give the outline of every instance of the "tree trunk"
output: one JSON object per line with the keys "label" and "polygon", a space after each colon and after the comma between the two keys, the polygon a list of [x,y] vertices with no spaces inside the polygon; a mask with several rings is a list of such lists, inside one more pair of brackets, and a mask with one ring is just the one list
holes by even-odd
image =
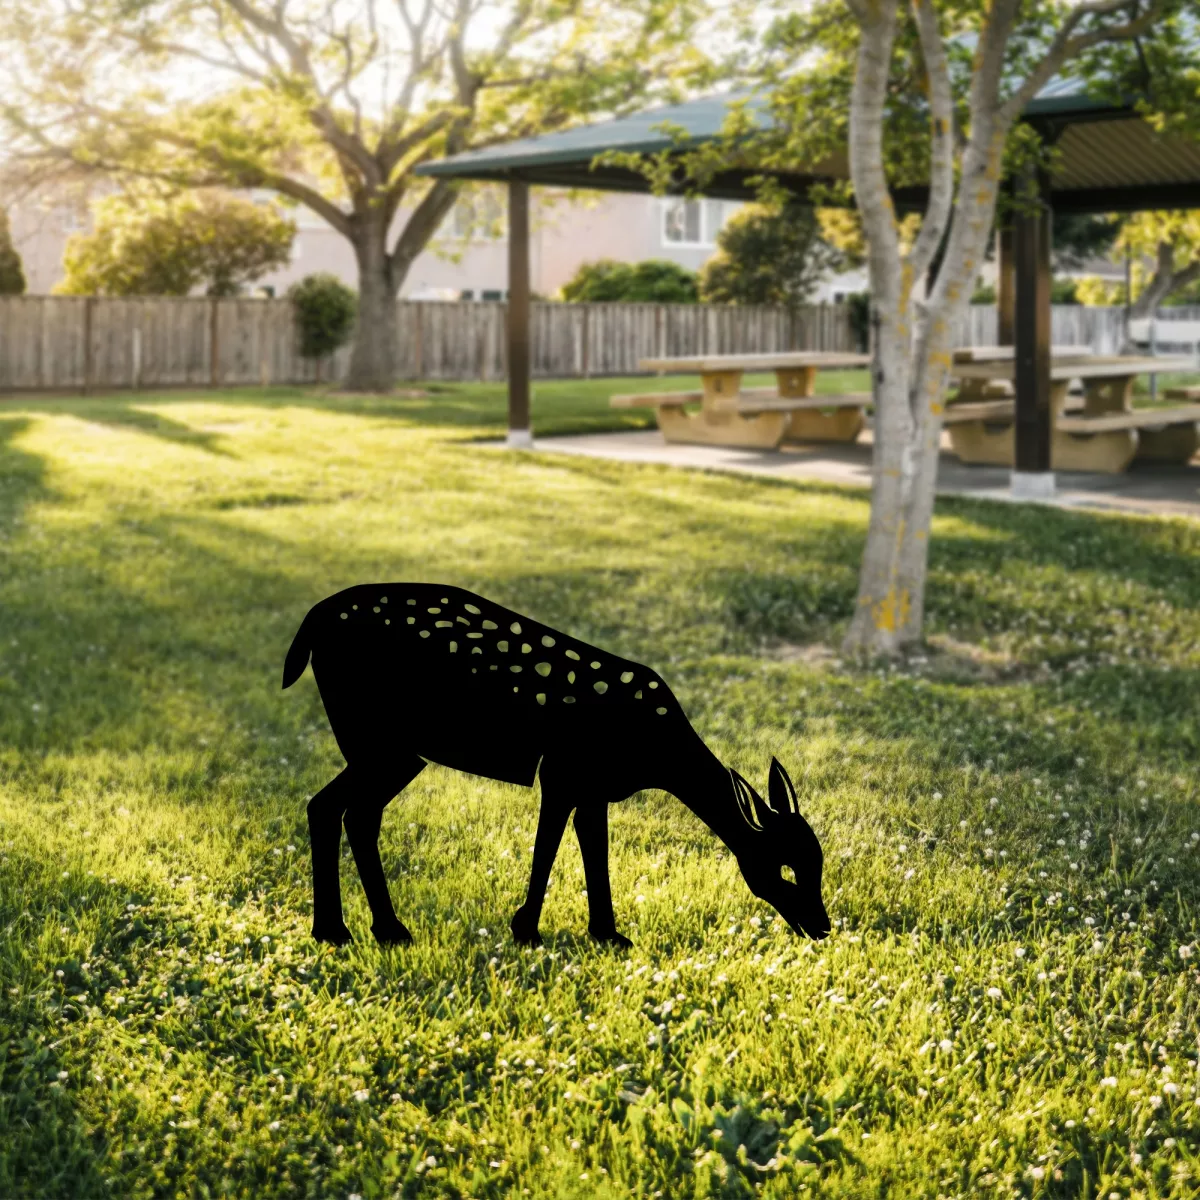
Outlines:
{"label": "tree trunk", "polygon": [[[963,157],[963,178],[937,282],[928,298],[919,302],[912,297],[912,266],[884,256],[871,273],[877,335],[873,379],[875,418],[871,515],[860,575],[857,604],[843,645],[847,655],[892,657],[921,640],[930,530],[934,505],[942,422],[955,334],[964,319],[972,282],[982,257],[994,213],[1003,136],[990,137],[980,121],[983,146],[972,145]],[[886,194],[859,187],[860,210],[875,202],[886,217],[891,207]],[[897,269],[902,282],[897,294],[893,281]]]}
{"label": "tree trunk", "polygon": [[396,303],[397,283],[387,249],[387,227],[378,215],[373,214],[359,226],[354,242],[358,267],[358,307],[356,327],[348,374],[344,386],[349,391],[386,392],[391,390],[395,383]]}
{"label": "tree trunk", "polygon": [[1174,264],[1174,246],[1167,241],[1159,245],[1156,257],[1155,273],[1136,301],[1129,306],[1121,354],[1136,354],[1138,350],[1129,333],[1129,322],[1154,316],[1158,308],[1172,292],[1191,283],[1200,276],[1200,263],[1194,263],[1176,272]]}

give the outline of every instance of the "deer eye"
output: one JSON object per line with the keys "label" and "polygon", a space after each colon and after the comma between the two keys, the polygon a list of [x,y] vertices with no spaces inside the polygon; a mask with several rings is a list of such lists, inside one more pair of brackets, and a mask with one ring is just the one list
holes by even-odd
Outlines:
{"label": "deer eye", "polygon": [[792,867],[784,864],[781,868],[781,875],[784,881],[794,884],[796,884],[797,880],[795,872]]}

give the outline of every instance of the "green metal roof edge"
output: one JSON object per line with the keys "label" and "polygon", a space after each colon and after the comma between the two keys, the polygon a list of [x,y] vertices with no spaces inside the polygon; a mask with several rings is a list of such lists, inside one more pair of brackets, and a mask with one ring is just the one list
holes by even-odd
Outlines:
{"label": "green metal roof edge", "polygon": [[[682,145],[701,144],[717,136],[709,132],[694,134],[681,141],[667,135],[631,142],[571,145],[559,150],[534,148],[539,144],[550,144],[568,138],[576,138],[588,130],[602,131],[606,126],[617,126],[663,112],[663,121],[686,126],[686,122],[672,121],[671,115],[692,106],[711,105],[723,100],[727,108],[731,102],[748,97],[746,93],[732,93],[726,96],[710,95],[672,105],[663,105],[637,113],[516,141],[499,146],[470,151],[448,158],[418,166],[415,173],[425,176],[448,178],[472,178],[485,171],[488,177],[569,163],[590,163],[600,154],[612,150],[628,153],[649,154]],[[1121,105],[1085,92],[1082,81],[1065,80],[1049,86],[1024,109],[1021,119],[1115,114],[1134,111],[1134,104]],[[508,148],[526,147],[519,153],[505,152]]]}

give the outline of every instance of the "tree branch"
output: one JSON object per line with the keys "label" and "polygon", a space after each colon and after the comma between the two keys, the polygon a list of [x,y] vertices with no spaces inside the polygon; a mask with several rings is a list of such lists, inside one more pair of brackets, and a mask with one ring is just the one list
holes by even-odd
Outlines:
{"label": "tree branch", "polygon": [[418,254],[423,250],[455,202],[458,189],[456,185],[444,179],[438,179],[428,191],[409,218],[389,258],[389,267],[395,279],[399,281],[404,278]]}
{"label": "tree branch", "polygon": [[949,65],[932,0],[913,0],[913,10],[929,82],[930,117],[931,123],[930,184],[928,201],[920,232],[907,260],[915,279],[922,278],[931,264],[944,235],[950,215],[954,193],[954,107]]}
{"label": "tree branch", "polygon": [[[382,183],[382,174],[376,161],[362,141],[343,129],[329,106],[327,95],[321,86],[304,44],[297,39],[282,18],[287,2],[277,2],[274,15],[269,17],[256,8],[249,0],[223,0],[226,4],[248,24],[277,43],[287,55],[292,70],[310,86],[317,101],[308,114],[314,125],[342,160],[353,165],[372,185]],[[347,177],[347,183],[352,191],[354,180]]]}
{"label": "tree branch", "polygon": [[1087,17],[1103,16],[1134,7],[1132,0],[1087,0],[1068,9],[1065,20],[1045,56],[1001,109],[1001,120],[1015,121],[1026,106],[1060,69],[1065,62],[1092,47],[1107,42],[1132,39],[1148,31],[1158,19],[1163,5],[1160,0],[1152,0],[1144,13],[1120,25],[1102,27],[1075,36],[1074,32]]}

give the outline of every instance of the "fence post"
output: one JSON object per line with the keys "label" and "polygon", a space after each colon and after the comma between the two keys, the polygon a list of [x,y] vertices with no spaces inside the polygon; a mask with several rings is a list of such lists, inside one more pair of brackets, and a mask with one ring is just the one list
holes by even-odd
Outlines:
{"label": "fence post", "polygon": [[93,365],[92,340],[95,296],[87,296],[84,300],[83,329],[84,350],[83,373],[83,395],[89,395],[92,387]]}
{"label": "fence post", "polygon": [[582,307],[582,347],[581,360],[582,376],[586,379],[590,377],[590,304],[584,303]]}
{"label": "fence post", "polygon": [[132,328],[131,383],[133,390],[140,390],[141,382],[141,362],[142,352],[140,323]]}
{"label": "fence post", "polygon": [[421,380],[424,376],[423,334],[423,307],[421,301],[414,301],[414,362],[415,380]]}
{"label": "fence post", "polygon": [[218,297],[213,296],[210,301],[210,385],[214,388],[219,387],[221,378],[219,357],[220,353]]}
{"label": "fence post", "polygon": [[260,337],[259,349],[260,363],[260,381],[263,388],[269,387],[270,379],[270,360],[268,350],[268,339],[267,332],[269,327],[268,322],[270,301],[264,298],[261,302]]}

